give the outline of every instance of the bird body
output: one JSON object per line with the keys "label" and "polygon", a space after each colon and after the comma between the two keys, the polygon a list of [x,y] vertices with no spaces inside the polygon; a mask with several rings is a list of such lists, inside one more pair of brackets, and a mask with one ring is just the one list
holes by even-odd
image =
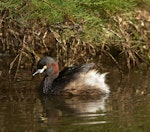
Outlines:
{"label": "bird body", "polygon": [[37,70],[33,75],[33,76],[39,73],[43,73],[46,75],[45,76],[41,83],[40,88],[43,94],[58,95],[95,95],[106,94],[110,92],[109,90],[109,86],[105,83],[105,78],[107,73],[100,74],[95,68],[94,70],[94,63],[83,64],[66,68],[60,72],[59,73],[59,68],[58,64],[52,57],[46,56],[39,60],[39,61],[37,65]]}

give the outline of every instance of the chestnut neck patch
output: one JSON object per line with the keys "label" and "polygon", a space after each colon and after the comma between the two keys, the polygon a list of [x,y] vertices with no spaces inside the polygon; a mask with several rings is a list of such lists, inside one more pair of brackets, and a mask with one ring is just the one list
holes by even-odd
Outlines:
{"label": "chestnut neck patch", "polygon": [[56,63],[51,63],[50,66],[53,67],[54,71],[53,75],[54,74],[58,74],[59,72],[59,68],[58,63],[54,62]]}

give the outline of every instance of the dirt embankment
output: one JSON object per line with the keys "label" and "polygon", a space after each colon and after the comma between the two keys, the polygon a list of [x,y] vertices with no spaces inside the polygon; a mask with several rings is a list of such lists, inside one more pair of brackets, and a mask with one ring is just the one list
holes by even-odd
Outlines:
{"label": "dirt embankment", "polygon": [[[77,22],[74,20],[67,18],[65,18],[64,22],[51,25],[43,20],[31,20],[24,22],[19,22],[14,19],[9,18],[10,13],[8,9],[4,9],[0,15],[0,54],[7,55],[15,55],[14,59],[11,64],[10,70],[17,61],[18,63],[18,68],[21,63],[24,63],[23,60],[31,60],[29,61],[37,60],[41,56],[45,54],[55,57],[58,60],[62,67],[64,66],[71,65],[75,63],[91,61],[95,60],[99,66],[107,58],[120,68],[125,64],[128,69],[134,66],[138,66],[142,62],[149,66],[150,52],[150,12],[147,10],[137,10],[132,14],[123,14],[119,16],[114,16],[111,18],[112,24],[108,23],[102,27],[102,35],[98,37],[103,37],[101,42],[95,40],[93,42],[83,39],[83,37],[86,33],[84,22]],[[26,57],[27,59],[22,59]]]}

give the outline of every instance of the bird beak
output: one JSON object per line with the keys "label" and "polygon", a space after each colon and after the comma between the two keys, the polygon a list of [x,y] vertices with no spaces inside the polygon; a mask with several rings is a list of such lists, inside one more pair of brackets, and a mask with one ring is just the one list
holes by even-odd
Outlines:
{"label": "bird beak", "polygon": [[45,67],[44,65],[42,69],[37,69],[35,73],[32,74],[32,76],[35,76],[36,74],[43,73],[45,69],[46,71],[47,67],[45,64]]}

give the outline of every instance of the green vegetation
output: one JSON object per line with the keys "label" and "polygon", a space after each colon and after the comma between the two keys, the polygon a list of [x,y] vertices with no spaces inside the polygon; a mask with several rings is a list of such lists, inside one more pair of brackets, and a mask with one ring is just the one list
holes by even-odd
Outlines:
{"label": "green vegetation", "polygon": [[70,65],[76,63],[84,61],[98,61],[98,65],[103,62],[106,58],[114,63],[120,68],[125,65],[129,69],[135,66],[139,66],[141,62],[147,65],[149,65],[150,54],[149,49],[149,21],[148,21],[150,13],[149,12],[149,8],[141,9],[141,5],[147,7],[149,0],[126,0],[122,1],[118,0],[57,0],[12,0],[6,1],[2,0],[0,10],[1,28],[2,40],[3,44],[0,48],[2,48],[4,52],[8,51],[17,55],[11,65],[11,69],[15,61],[20,58],[18,62],[18,68],[22,59],[20,59],[24,56],[31,59],[31,54],[35,58],[41,54],[48,53],[48,55],[55,56],[62,66],[66,65]]}
{"label": "green vegetation", "polygon": [[66,16],[67,16],[78,21],[80,21],[80,19],[83,19],[87,21],[91,20],[95,20],[101,18],[103,19],[98,22],[102,22],[104,17],[105,18],[112,16],[110,15],[118,14],[131,10],[132,8],[136,6],[134,0],[127,0],[123,1],[115,0],[104,0],[106,1],[100,0],[102,1],[96,0],[81,0],[83,1],[77,0],[50,0],[28,0],[30,1],[22,0],[11,0],[7,1],[1,2],[2,6],[0,8],[1,12],[2,11],[7,8],[10,12],[9,17],[15,19],[19,21],[21,20],[25,21],[31,19],[36,19],[38,18],[47,20],[52,23],[60,22],[64,21],[65,17]]}

